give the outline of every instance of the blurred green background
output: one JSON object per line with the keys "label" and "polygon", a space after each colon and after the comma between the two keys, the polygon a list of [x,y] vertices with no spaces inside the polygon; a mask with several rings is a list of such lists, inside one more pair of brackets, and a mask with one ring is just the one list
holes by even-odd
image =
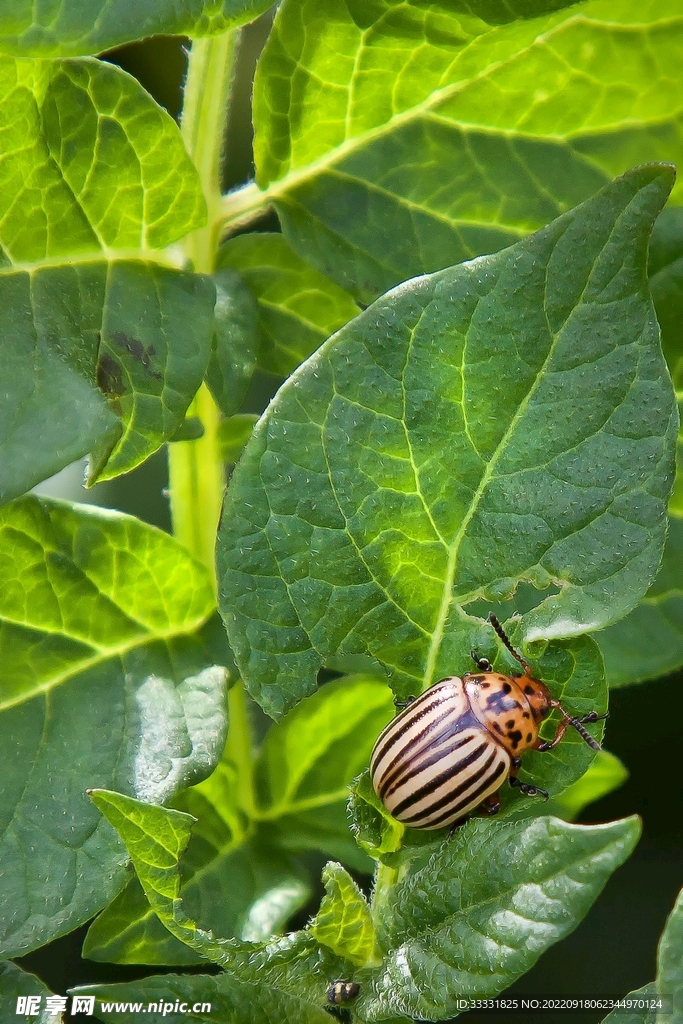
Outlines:
{"label": "blurred green background", "polygon": [[[656,947],[665,919],[683,882],[680,745],[677,692],[683,680],[678,676],[613,692],[605,745],[626,764],[631,776],[622,789],[590,807],[580,820],[590,824],[637,813],[643,817],[644,835],[633,857],[616,874],[582,924],[568,939],[552,948],[508,994],[624,994],[654,979]],[[37,489],[41,493],[118,508],[169,531],[166,453],[162,450],[135,472],[86,492],[82,485],[85,464],[76,463]],[[233,101],[226,142],[225,189],[248,181],[252,174],[250,99],[254,65],[271,23],[268,15],[244,29],[237,67]],[[119,49],[105,57],[135,76],[174,117],[179,115],[188,41],[181,39],[157,38]],[[20,960],[23,967],[36,973],[59,995],[73,985],[99,981],[132,980],[160,969],[116,967],[79,959],[85,927]],[[279,382],[263,374],[254,381],[243,411],[260,412]],[[542,1014],[528,1018],[546,1024],[568,1020],[567,1015]],[[317,907],[321,890],[295,923],[300,927]],[[458,1020],[491,1022],[499,1017],[468,1014]],[[603,1013],[588,1013],[574,1019],[590,1022],[602,1020]],[[256,227],[277,230],[277,223],[271,217]],[[526,1020],[522,1014],[508,1019]],[[366,887],[370,879],[358,879]]]}

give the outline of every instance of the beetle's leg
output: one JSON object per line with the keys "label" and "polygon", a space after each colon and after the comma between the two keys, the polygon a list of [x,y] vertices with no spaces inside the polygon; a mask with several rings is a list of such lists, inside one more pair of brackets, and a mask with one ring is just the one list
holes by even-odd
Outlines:
{"label": "beetle's leg", "polygon": [[471,656],[479,670],[485,672],[491,672],[492,668],[491,664],[488,659],[484,658],[480,658],[475,650],[471,650]]}
{"label": "beetle's leg", "polygon": [[394,698],[393,703],[396,708],[400,710],[404,709],[414,702],[416,699],[416,697],[410,694],[405,701],[400,701],[396,698]]}
{"label": "beetle's leg", "polygon": [[544,752],[549,750],[556,746],[560,742],[564,735],[569,724],[566,719],[562,719],[558,725],[555,735],[551,741],[539,739],[533,744],[532,749],[540,752]]}
{"label": "beetle's leg", "polygon": [[500,810],[501,804],[498,790],[493,793],[488,795],[483,801],[481,805],[481,813],[489,816],[497,814]]}
{"label": "beetle's leg", "polygon": [[538,787],[520,781],[516,775],[509,775],[509,785],[514,788],[519,788],[522,793],[529,796],[534,796],[538,795],[543,796],[546,801],[550,798],[548,792]]}
{"label": "beetle's leg", "polygon": [[456,830],[463,826],[468,820],[468,815],[465,816],[457,820],[450,826],[449,831],[449,838],[455,834]]}
{"label": "beetle's leg", "polygon": [[605,712],[604,714],[598,715],[597,712],[591,712],[578,720],[581,724],[592,723],[605,719],[609,717],[609,712]]}

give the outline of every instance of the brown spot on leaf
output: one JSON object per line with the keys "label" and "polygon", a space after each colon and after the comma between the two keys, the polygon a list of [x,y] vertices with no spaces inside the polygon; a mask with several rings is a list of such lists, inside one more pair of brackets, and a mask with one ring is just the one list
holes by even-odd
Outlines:
{"label": "brown spot on leaf", "polygon": [[161,380],[164,375],[158,370],[152,368],[152,357],[157,354],[154,345],[150,345],[146,348],[139,340],[129,336],[123,332],[115,332],[111,337],[112,342],[118,347],[128,353],[133,360],[138,363],[147,371],[149,375],[156,379]]}
{"label": "brown spot on leaf", "polygon": [[106,395],[117,398],[125,393],[125,387],[123,383],[123,373],[120,364],[105,350],[100,353],[97,369],[97,385]]}

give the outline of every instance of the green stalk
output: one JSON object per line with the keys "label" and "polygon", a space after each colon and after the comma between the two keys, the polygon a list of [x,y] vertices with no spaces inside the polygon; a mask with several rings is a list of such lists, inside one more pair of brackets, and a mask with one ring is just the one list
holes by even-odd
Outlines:
{"label": "green stalk", "polygon": [[[232,31],[221,35],[193,41],[189,59],[181,126],[182,137],[199,173],[207,206],[207,224],[184,239],[184,250],[197,273],[213,273],[220,234],[221,210],[221,170],[226,123],[238,33]],[[203,384],[187,414],[199,417],[204,428],[204,436],[197,440],[169,444],[169,482],[173,531],[178,540],[214,573],[214,550],[225,480],[217,433],[220,415],[207,387]]]}

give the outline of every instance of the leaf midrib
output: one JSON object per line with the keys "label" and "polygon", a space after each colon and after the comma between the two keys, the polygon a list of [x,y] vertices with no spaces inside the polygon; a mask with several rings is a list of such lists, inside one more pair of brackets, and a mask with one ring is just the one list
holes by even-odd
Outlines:
{"label": "leaf midrib", "polygon": [[[611,847],[617,847],[627,845],[632,836],[624,830],[621,835],[612,836],[598,848],[568,861],[561,867],[533,880],[519,883],[512,883],[501,890],[488,897],[464,906],[443,917],[436,927],[432,926],[414,935],[409,936],[407,940],[392,948],[387,952],[387,956],[413,941],[424,941],[425,930],[433,933],[446,927],[455,919],[469,915],[509,897],[524,885],[532,884],[541,885],[550,881],[574,867],[584,864],[592,858],[603,853]],[[614,830],[615,822],[604,825],[589,826],[596,829]],[[633,824],[636,819],[632,817],[621,820],[620,824]],[[569,828],[585,828],[586,826],[570,825],[564,835],[571,835]],[[509,823],[510,829],[514,828],[514,823]]]}
{"label": "leaf midrib", "polygon": [[0,713],[27,702],[42,694],[46,694],[81,673],[115,658],[119,658],[150,643],[168,641],[192,635],[215,613],[213,608],[207,615],[181,629],[171,629],[143,635],[133,641],[107,648],[102,648],[90,658],[86,658],[70,666],[62,672],[40,684],[22,692],[13,698],[0,702]]}
{"label": "leaf midrib", "polygon": [[[564,29],[571,21],[600,25],[614,25],[626,31],[639,32],[652,30],[652,23],[635,23],[625,24],[588,16],[581,10],[568,17],[564,17],[546,31],[540,31],[528,45],[497,61],[492,61],[476,75],[435,90],[421,103],[391,116],[387,121],[340,143],[307,165],[295,170],[287,170],[283,176],[271,182],[262,190],[255,182],[224,197],[224,220],[230,222],[230,207],[236,205],[239,220],[239,197],[250,195],[256,198],[248,205],[248,210],[261,207],[320,174],[373,141],[391,133],[425,113],[432,113],[433,109],[470,85],[483,79],[530,51],[541,39],[546,45],[556,31]],[[633,126],[633,119],[624,117],[602,126],[577,128],[562,134],[539,133],[462,121],[456,118],[447,119],[454,128],[539,140],[555,140],[565,142],[573,138],[600,135]],[[472,46],[480,44],[488,32],[475,37],[454,56],[457,61]],[[667,123],[681,108],[667,116],[648,121],[648,125]],[[682,19],[671,17],[656,23],[660,28]],[[500,31],[500,26],[495,26],[490,32]],[[549,17],[557,19],[557,14]]]}

